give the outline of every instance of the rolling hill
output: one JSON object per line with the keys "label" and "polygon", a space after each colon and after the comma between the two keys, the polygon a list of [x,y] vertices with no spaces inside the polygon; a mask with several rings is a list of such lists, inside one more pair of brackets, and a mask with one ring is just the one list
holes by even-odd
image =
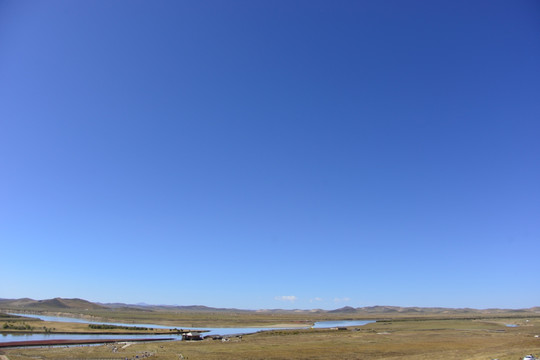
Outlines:
{"label": "rolling hill", "polygon": [[535,307],[528,309],[480,309],[463,308],[459,309],[435,307],[409,307],[387,306],[352,307],[347,306],[333,310],[323,310],[319,309],[303,310],[298,309],[292,310],[275,309],[255,310],[246,310],[230,308],[217,308],[198,305],[187,306],[111,303],[95,303],[82,299],[74,298],[70,299],[57,297],[52,299],[34,300],[29,298],[13,299],[0,299],[0,309],[6,311],[67,312],[92,311],[93,310],[110,311],[114,310],[118,311],[157,312],[196,313],[285,313],[325,314],[348,315],[355,317],[373,315],[445,315],[490,314],[513,313],[540,313],[540,307]]}
{"label": "rolling hill", "polygon": [[35,300],[27,298],[21,299],[0,299],[0,308],[7,309],[33,310],[38,311],[56,311],[79,310],[97,310],[108,309],[104,306],[81,299],[76,298],[72,299],[58,298],[42,300]]}

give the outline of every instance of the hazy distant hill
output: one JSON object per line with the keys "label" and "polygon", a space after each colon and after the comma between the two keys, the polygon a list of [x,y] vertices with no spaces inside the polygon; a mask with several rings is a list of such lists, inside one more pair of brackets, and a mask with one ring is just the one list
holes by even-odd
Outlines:
{"label": "hazy distant hill", "polygon": [[249,310],[245,310],[228,308],[216,308],[199,305],[179,306],[181,305],[161,305],[139,304],[129,304],[116,303],[112,304],[100,304],[110,308],[120,309],[121,308],[137,310],[144,311],[160,311],[183,312],[245,312],[249,312]]}
{"label": "hazy distant hill", "polygon": [[117,303],[95,303],[80,299],[72,299],[58,298],[42,300],[36,300],[28,298],[20,299],[0,299],[0,309],[36,311],[55,311],[57,312],[79,310],[117,310],[140,311],[150,312],[155,311],[186,312],[249,312],[249,310],[232,309],[222,308],[216,308],[199,305],[184,306],[170,305],[131,304]]}
{"label": "hazy distant hill", "polygon": [[95,303],[82,299],[72,299],[58,298],[42,300],[35,300],[27,298],[19,299],[0,299],[0,309],[8,310],[41,311],[67,312],[93,310],[110,310],[152,312],[176,312],[209,313],[225,312],[232,313],[247,313],[251,312],[266,313],[312,313],[344,314],[359,317],[363,315],[428,315],[447,314],[452,315],[482,314],[521,313],[540,312],[540,307],[535,307],[528,309],[485,309],[481,310],[466,308],[457,309],[434,307],[409,307],[387,306],[373,306],[356,308],[347,306],[333,310],[323,310],[319,309],[303,310],[297,309],[291,310],[275,309],[245,310],[229,308],[216,308],[199,305],[184,306],[172,305],[151,305],[142,303],[136,304],[112,303]]}
{"label": "hazy distant hill", "polygon": [[24,306],[32,303],[36,301],[35,300],[28,298],[23,298],[19,299],[14,299],[16,300],[10,299],[0,299],[0,306],[4,305],[18,307],[24,307]]}
{"label": "hazy distant hill", "polygon": [[106,309],[106,307],[81,299],[70,299],[58,298],[43,300],[35,300],[27,298],[22,299],[14,299],[16,300],[4,299],[0,299],[0,307],[5,308],[26,310],[49,311],[83,310],[93,310]]}
{"label": "hazy distant hill", "polygon": [[490,314],[513,313],[540,312],[540,307],[536,307],[528,309],[483,309],[461,308],[422,307],[408,307],[386,306],[375,306],[355,308],[347,306],[345,307],[333,310],[327,311],[328,313],[351,314],[360,315],[364,314],[368,315],[375,314],[386,314],[390,315],[394,314],[409,315],[434,315],[451,314],[456,315],[479,314],[492,313]]}
{"label": "hazy distant hill", "polygon": [[327,311],[329,313],[356,313],[357,311],[357,309],[349,306],[346,306],[338,309]]}

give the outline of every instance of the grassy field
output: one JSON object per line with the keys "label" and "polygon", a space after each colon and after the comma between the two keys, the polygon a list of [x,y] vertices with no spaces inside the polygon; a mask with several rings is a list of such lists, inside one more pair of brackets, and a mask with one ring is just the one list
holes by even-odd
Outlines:
{"label": "grassy field", "polygon": [[[203,359],[207,360],[248,359],[432,359],[516,360],[530,353],[540,355],[540,338],[534,336],[540,334],[540,318],[507,318],[499,317],[480,319],[435,319],[431,318],[411,319],[403,319],[383,321],[345,330],[298,330],[274,331],[248,335],[225,342],[217,340],[207,340],[196,342],[175,341],[173,342],[139,343],[123,348],[124,345],[108,345],[64,348],[60,347],[15,349],[3,350],[10,360],[51,359],[119,359],[148,357],[152,359]],[[507,328],[507,324],[519,325]]]}
{"label": "grassy field", "polygon": [[[395,320],[428,319],[462,319],[467,320],[490,317],[495,318],[517,317],[522,318],[540,317],[540,312],[523,312],[518,315],[514,313],[500,313],[484,314],[480,313],[460,314],[391,314],[377,313],[373,314],[357,313],[333,313],[301,312],[259,312],[253,311],[245,312],[241,311],[221,312],[151,311],[144,311],[128,309],[103,309],[77,310],[65,309],[61,312],[45,311],[33,311],[33,313],[40,313],[45,315],[62,316],[70,316],[89,319],[87,320],[108,322],[157,324],[175,327],[191,328],[202,327],[268,327],[278,324],[303,325],[308,326],[317,321],[332,320],[377,320],[387,318]],[[22,312],[15,310],[10,310],[14,312]],[[0,325],[2,320],[0,313]]]}
{"label": "grassy field", "polygon": [[[123,311],[84,311],[64,312],[60,313],[54,312],[36,312],[44,315],[63,316],[71,316],[88,319],[94,321],[129,323],[135,324],[140,323],[165,325],[167,326],[189,328],[204,327],[267,327],[279,324],[285,324],[301,326],[308,326],[317,321],[329,320],[352,319],[359,319],[361,320],[371,318],[364,316],[352,316],[347,314],[305,313],[277,313],[255,312],[142,312],[121,310]],[[380,317],[371,316],[375,319]],[[0,326],[2,321],[0,317]]]}
{"label": "grassy field", "polygon": [[[28,322],[19,320],[19,321],[0,322],[0,334],[5,333],[74,333],[117,334],[159,334],[174,333],[174,331],[165,329],[158,329],[148,328],[144,329],[138,328],[124,328],[102,329],[92,328],[87,324],[77,323],[42,321],[32,321]],[[26,327],[27,324],[30,328]]]}

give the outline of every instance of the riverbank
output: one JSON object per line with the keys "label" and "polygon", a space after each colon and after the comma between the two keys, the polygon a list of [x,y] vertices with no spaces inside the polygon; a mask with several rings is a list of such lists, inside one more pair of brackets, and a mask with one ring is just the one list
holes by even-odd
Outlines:
{"label": "riverbank", "polygon": [[37,319],[33,321],[26,319],[19,319],[15,321],[0,323],[0,334],[69,334],[118,335],[138,335],[142,334],[153,335],[163,335],[180,334],[184,330],[179,328],[174,329],[152,328],[147,328],[143,329],[134,327],[131,329],[127,327],[123,328],[107,329],[92,328],[86,323],[77,323],[54,321],[45,321]]}
{"label": "riverbank", "polygon": [[[87,322],[104,323],[147,324],[153,324],[165,327],[199,328],[204,327],[274,327],[284,324],[296,327],[309,327],[318,321],[341,320],[375,320],[381,317],[376,315],[355,316],[353,314],[306,312],[241,311],[206,311],[202,312],[192,311],[135,311],[131,309],[89,310],[65,310],[60,312],[3,308],[1,311],[8,313],[18,313],[23,316],[42,315],[56,317],[63,317],[70,318],[73,323],[83,319]],[[0,317],[0,326],[2,320]]]}
{"label": "riverbank", "polygon": [[[4,326],[10,325],[9,329],[2,328],[2,322],[0,319],[0,333],[63,333],[86,334],[165,334],[181,333],[185,329],[216,328],[267,328],[271,329],[288,328],[311,328],[316,322],[307,320],[284,322],[276,322],[281,319],[278,319],[274,322],[257,322],[245,324],[241,323],[244,326],[232,326],[232,324],[226,324],[229,326],[219,326],[220,321],[204,326],[199,326],[198,323],[182,324],[173,324],[168,326],[160,324],[141,324],[128,322],[124,323],[110,322],[96,322],[87,318],[80,318],[57,316],[53,316],[49,313],[45,314],[29,313],[23,314],[11,314],[18,317],[12,319],[8,322],[4,322]],[[29,325],[31,330],[27,328],[24,324]]]}
{"label": "riverbank", "polygon": [[141,339],[135,338],[137,339],[90,339],[76,340],[72,339],[58,340],[38,340],[24,341],[4,342],[0,342],[0,348],[36,347],[51,346],[72,345],[80,345],[103,344],[109,343],[128,342],[132,343],[137,342],[144,342],[165,341],[174,340],[174,338],[149,338]]}
{"label": "riverbank", "polygon": [[[133,358],[142,353],[153,353],[155,359],[166,360],[177,360],[181,358],[192,360],[246,360],[279,359],[296,360],[329,359],[394,359],[407,360],[430,359],[459,360],[465,359],[474,360],[493,359],[514,360],[530,353],[540,355],[540,338],[534,337],[540,334],[540,319],[507,318],[505,322],[500,324],[498,320],[464,320],[456,319],[441,320],[425,319],[405,321],[382,321],[359,327],[355,326],[348,327],[344,330],[320,329],[300,329],[267,331],[240,337],[230,337],[230,341],[214,340],[210,339],[196,342],[184,341],[170,341],[155,343],[139,342],[128,347],[114,345],[38,348],[9,348],[3,350],[10,360],[26,360],[35,358],[65,360],[76,359],[107,359],[112,357],[120,359]],[[503,323],[511,323],[520,326],[509,328]],[[118,352],[112,353],[115,346]]]}
{"label": "riverbank", "polygon": [[23,335],[40,334],[49,335],[53,334],[68,335],[74,334],[72,335],[164,335],[181,334],[190,330],[179,329],[181,330],[175,331],[151,332],[132,332],[126,331],[120,332],[111,332],[101,331],[97,332],[81,331],[77,332],[55,331],[51,332],[35,331],[0,331],[0,335],[6,335],[10,334],[15,335]]}
{"label": "riverbank", "polygon": [[[37,315],[29,315],[41,320],[40,324],[45,324],[49,326],[38,327],[30,332],[23,319],[19,320],[20,326],[13,323],[6,327],[18,328],[22,330],[6,330],[2,337],[0,337],[0,342],[14,342],[20,339],[26,341],[65,340],[93,340],[100,341],[104,339],[114,340],[125,339],[129,336],[136,336],[140,339],[149,337],[158,338],[162,335],[170,336],[179,341],[189,332],[204,333],[208,336],[213,337],[233,336],[250,334],[267,331],[283,330],[308,329],[313,326],[306,326],[306,322],[286,323],[274,324],[270,327],[218,328],[192,328],[188,329],[168,328],[151,328],[158,325],[140,324],[132,324],[128,326],[120,323],[114,324],[99,324],[78,322],[74,323],[70,322],[71,318],[55,318],[57,322],[45,321],[41,319],[53,319],[49,316]],[[347,321],[337,322],[333,321],[328,323],[322,322],[315,323],[313,327],[361,326],[372,321]],[[51,326],[57,325],[59,329]],[[80,319],[76,321],[85,321]]]}
{"label": "riverbank", "polygon": [[[308,328],[314,325],[313,321],[308,323],[282,323],[264,326],[267,328],[275,329],[284,328],[292,329],[295,328],[301,329],[302,328]],[[259,326],[246,326],[246,328],[250,328],[253,327],[257,328]]]}

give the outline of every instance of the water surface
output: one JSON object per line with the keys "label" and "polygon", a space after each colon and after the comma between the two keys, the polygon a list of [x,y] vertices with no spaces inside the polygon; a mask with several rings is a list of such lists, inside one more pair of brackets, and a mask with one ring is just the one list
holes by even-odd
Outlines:
{"label": "water surface", "polygon": [[[0,337],[0,342],[41,340],[55,340],[66,339],[73,340],[100,339],[119,339],[152,338],[172,338],[176,340],[181,340],[182,336],[178,334],[164,334],[160,335],[144,334],[136,335],[116,334],[2,334]],[[66,322],[90,324],[101,324],[132,327],[143,327],[159,329],[188,329],[194,327],[184,326],[166,326],[154,324],[137,324],[129,323],[99,322],[76,318],[52,316],[32,314],[9,313],[15,315],[36,318],[46,321]],[[296,329],[306,329],[311,327],[308,326],[299,328],[289,328],[285,327],[281,328],[259,327],[225,328],[196,328],[200,330],[208,330],[203,335],[218,335],[227,336],[241,334],[249,334],[262,331]],[[350,321],[325,321],[315,322],[312,328],[328,328],[339,327],[362,326],[375,321],[357,320]]]}

